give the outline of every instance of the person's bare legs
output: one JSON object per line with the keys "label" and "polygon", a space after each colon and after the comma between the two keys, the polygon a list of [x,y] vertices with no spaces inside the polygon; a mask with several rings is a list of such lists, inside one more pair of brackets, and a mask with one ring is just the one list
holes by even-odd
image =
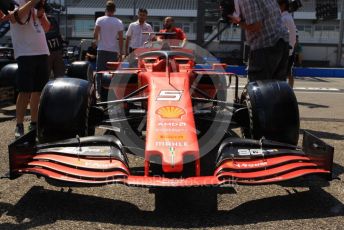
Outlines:
{"label": "person's bare legs", "polygon": [[26,112],[27,106],[29,102],[31,93],[25,92],[20,92],[18,95],[16,105],[16,117],[17,123],[15,131],[15,137],[16,139],[24,135],[24,125],[23,127],[24,117]]}
{"label": "person's bare legs", "polygon": [[21,92],[18,95],[16,105],[16,116],[17,124],[23,124],[24,118],[26,112],[27,106],[29,102],[31,93]]}
{"label": "person's bare legs", "polygon": [[38,109],[40,98],[41,92],[34,92],[31,94],[30,103],[30,107],[31,119],[31,123],[37,123],[38,117]]}

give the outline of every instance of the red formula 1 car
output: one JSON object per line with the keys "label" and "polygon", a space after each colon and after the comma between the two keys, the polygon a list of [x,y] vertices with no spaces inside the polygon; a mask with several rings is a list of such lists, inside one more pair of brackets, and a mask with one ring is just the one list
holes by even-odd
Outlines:
{"label": "red formula 1 car", "polygon": [[[314,174],[320,175],[327,179],[331,178],[333,159],[333,148],[309,133],[303,133],[303,147],[297,147],[299,135],[299,114],[296,98],[292,90],[285,82],[267,81],[250,82],[239,97],[238,77],[223,70],[224,64],[203,65],[196,62],[199,58],[193,49],[170,47],[167,42],[162,45],[137,49],[128,63],[108,63],[109,71],[98,72],[94,75],[90,73],[88,64],[82,62],[74,63],[69,70],[70,75],[78,78],[62,78],[48,83],[42,94],[39,111],[38,132],[31,132],[9,145],[10,178],[14,179],[23,174],[34,174],[44,177],[48,182],[69,186],[83,184],[90,185],[102,185],[116,183],[132,186],[161,187],[195,187],[210,186],[219,187],[231,184],[261,184],[276,183]],[[142,159],[142,166],[134,165],[128,160],[127,153]],[[95,127],[106,129],[105,135],[94,137]]]}

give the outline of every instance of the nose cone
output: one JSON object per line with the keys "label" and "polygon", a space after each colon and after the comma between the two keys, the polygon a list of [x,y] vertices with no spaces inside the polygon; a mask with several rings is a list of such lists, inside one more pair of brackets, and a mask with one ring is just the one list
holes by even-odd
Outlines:
{"label": "nose cone", "polygon": [[164,173],[181,173],[183,170],[184,160],[186,155],[192,155],[193,159],[199,159],[199,149],[195,126],[193,110],[189,88],[189,81],[190,77],[188,73],[180,73],[170,73],[170,79],[163,73],[159,75],[155,73],[150,76],[148,72],[143,74],[149,84],[149,95],[147,117],[147,124],[146,147],[145,157],[148,162],[152,156],[157,156],[161,157],[162,169]]}

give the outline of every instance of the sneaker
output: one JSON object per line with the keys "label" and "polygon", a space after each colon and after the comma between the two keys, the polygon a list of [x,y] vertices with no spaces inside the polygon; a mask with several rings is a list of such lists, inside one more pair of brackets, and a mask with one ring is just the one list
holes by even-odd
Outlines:
{"label": "sneaker", "polygon": [[29,131],[36,130],[37,128],[37,123],[35,122],[31,122],[29,125]]}
{"label": "sneaker", "polygon": [[18,124],[16,125],[15,134],[15,138],[17,139],[22,136],[24,135],[24,128],[23,124]]}

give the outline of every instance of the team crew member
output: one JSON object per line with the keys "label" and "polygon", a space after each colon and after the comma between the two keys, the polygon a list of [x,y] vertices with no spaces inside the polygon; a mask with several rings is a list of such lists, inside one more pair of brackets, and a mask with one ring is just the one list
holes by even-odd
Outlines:
{"label": "team crew member", "polygon": [[38,106],[41,92],[49,78],[48,59],[49,51],[46,40],[45,33],[50,29],[50,24],[45,14],[43,6],[37,10],[33,8],[40,1],[34,0],[18,0],[19,7],[13,12],[11,12],[11,34],[15,57],[18,63],[17,88],[19,92],[16,105],[16,114],[17,124],[15,133],[15,137],[18,138],[24,134],[23,122],[26,109],[29,102],[30,101],[31,120],[30,129],[34,129],[36,127],[38,112]]}
{"label": "team crew member", "polygon": [[160,30],[161,33],[171,32],[176,34],[172,35],[168,35],[160,36],[159,35],[158,40],[169,39],[173,40],[177,40],[181,41],[181,46],[184,46],[187,40],[187,38],[183,30],[180,28],[175,27],[174,23],[175,23],[173,18],[171,17],[166,17],[164,20],[164,29]]}
{"label": "team crew member", "polygon": [[128,54],[128,50],[130,54],[131,53],[136,49],[143,46],[145,42],[147,42],[150,38],[153,39],[155,35],[151,35],[149,38],[149,34],[143,34],[143,32],[153,32],[153,30],[150,24],[146,23],[148,12],[146,9],[139,9],[138,12],[138,21],[134,22],[129,25],[128,30],[126,34],[126,57]]}
{"label": "team crew member", "polygon": [[287,77],[287,69],[289,49],[289,37],[287,29],[283,24],[280,10],[276,0],[241,0],[236,2],[238,4],[240,19],[227,15],[233,22],[238,24],[246,31],[246,39],[250,47],[248,74],[249,81],[272,79],[285,81]]}
{"label": "team crew member", "polygon": [[105,16],[100,17],[96,20],[94,32],[94,38],[97,42],[98,47],[97,52],[97,62],[96,67],[98,71],[106,70],[106,63],[112,61],[116,61],[121,60],[123,53],[123,31],[124,27],[122,21],[114,16],[116,8],[115,2],[109,0],[106,4]]}
{"label": "team crew member", "polygon": [[302,55],[303,49],[299,41],[299,37],[300,36],[296,35],[296,41],[294,49],[295,61],[296,66],[302,66]]}
{"label": "team crew member", "polygon": [[288,11],[289,7],[289,0],[278,0],[278,1],[282,15],[282,20],[283,24],[287,27],[289,34],[289,42],[290,46],[288,64],[287,75],[288,73],[288,82],[291,88],[293,88],[294,84],[294,79],[292,74],[292,70],[294,63],[295,58],[294,49],[296,41],[296,35],[297,31],[296,26],[294,20],[292,16]]}
{"label": "team crew member", "polygon": [[95,41],[94,40],[91,44],[90,48],[89,46],[88,48],[85,55],[85,60],[90,62],[94,70],[96,67],[97,51],[97,46]]}
{"label": "team crew member", "polygon": [[63,41],[62,37],[60,33],[59,25],[57,21],[54,17],[48,15],[48,19],[51,25],[49,30],[46,34],[46,36],[48,47],[50,52],[49,61],[49,73],[53,72],[53,78],[63,77],[65,74],[65,66],[63,58]]}

